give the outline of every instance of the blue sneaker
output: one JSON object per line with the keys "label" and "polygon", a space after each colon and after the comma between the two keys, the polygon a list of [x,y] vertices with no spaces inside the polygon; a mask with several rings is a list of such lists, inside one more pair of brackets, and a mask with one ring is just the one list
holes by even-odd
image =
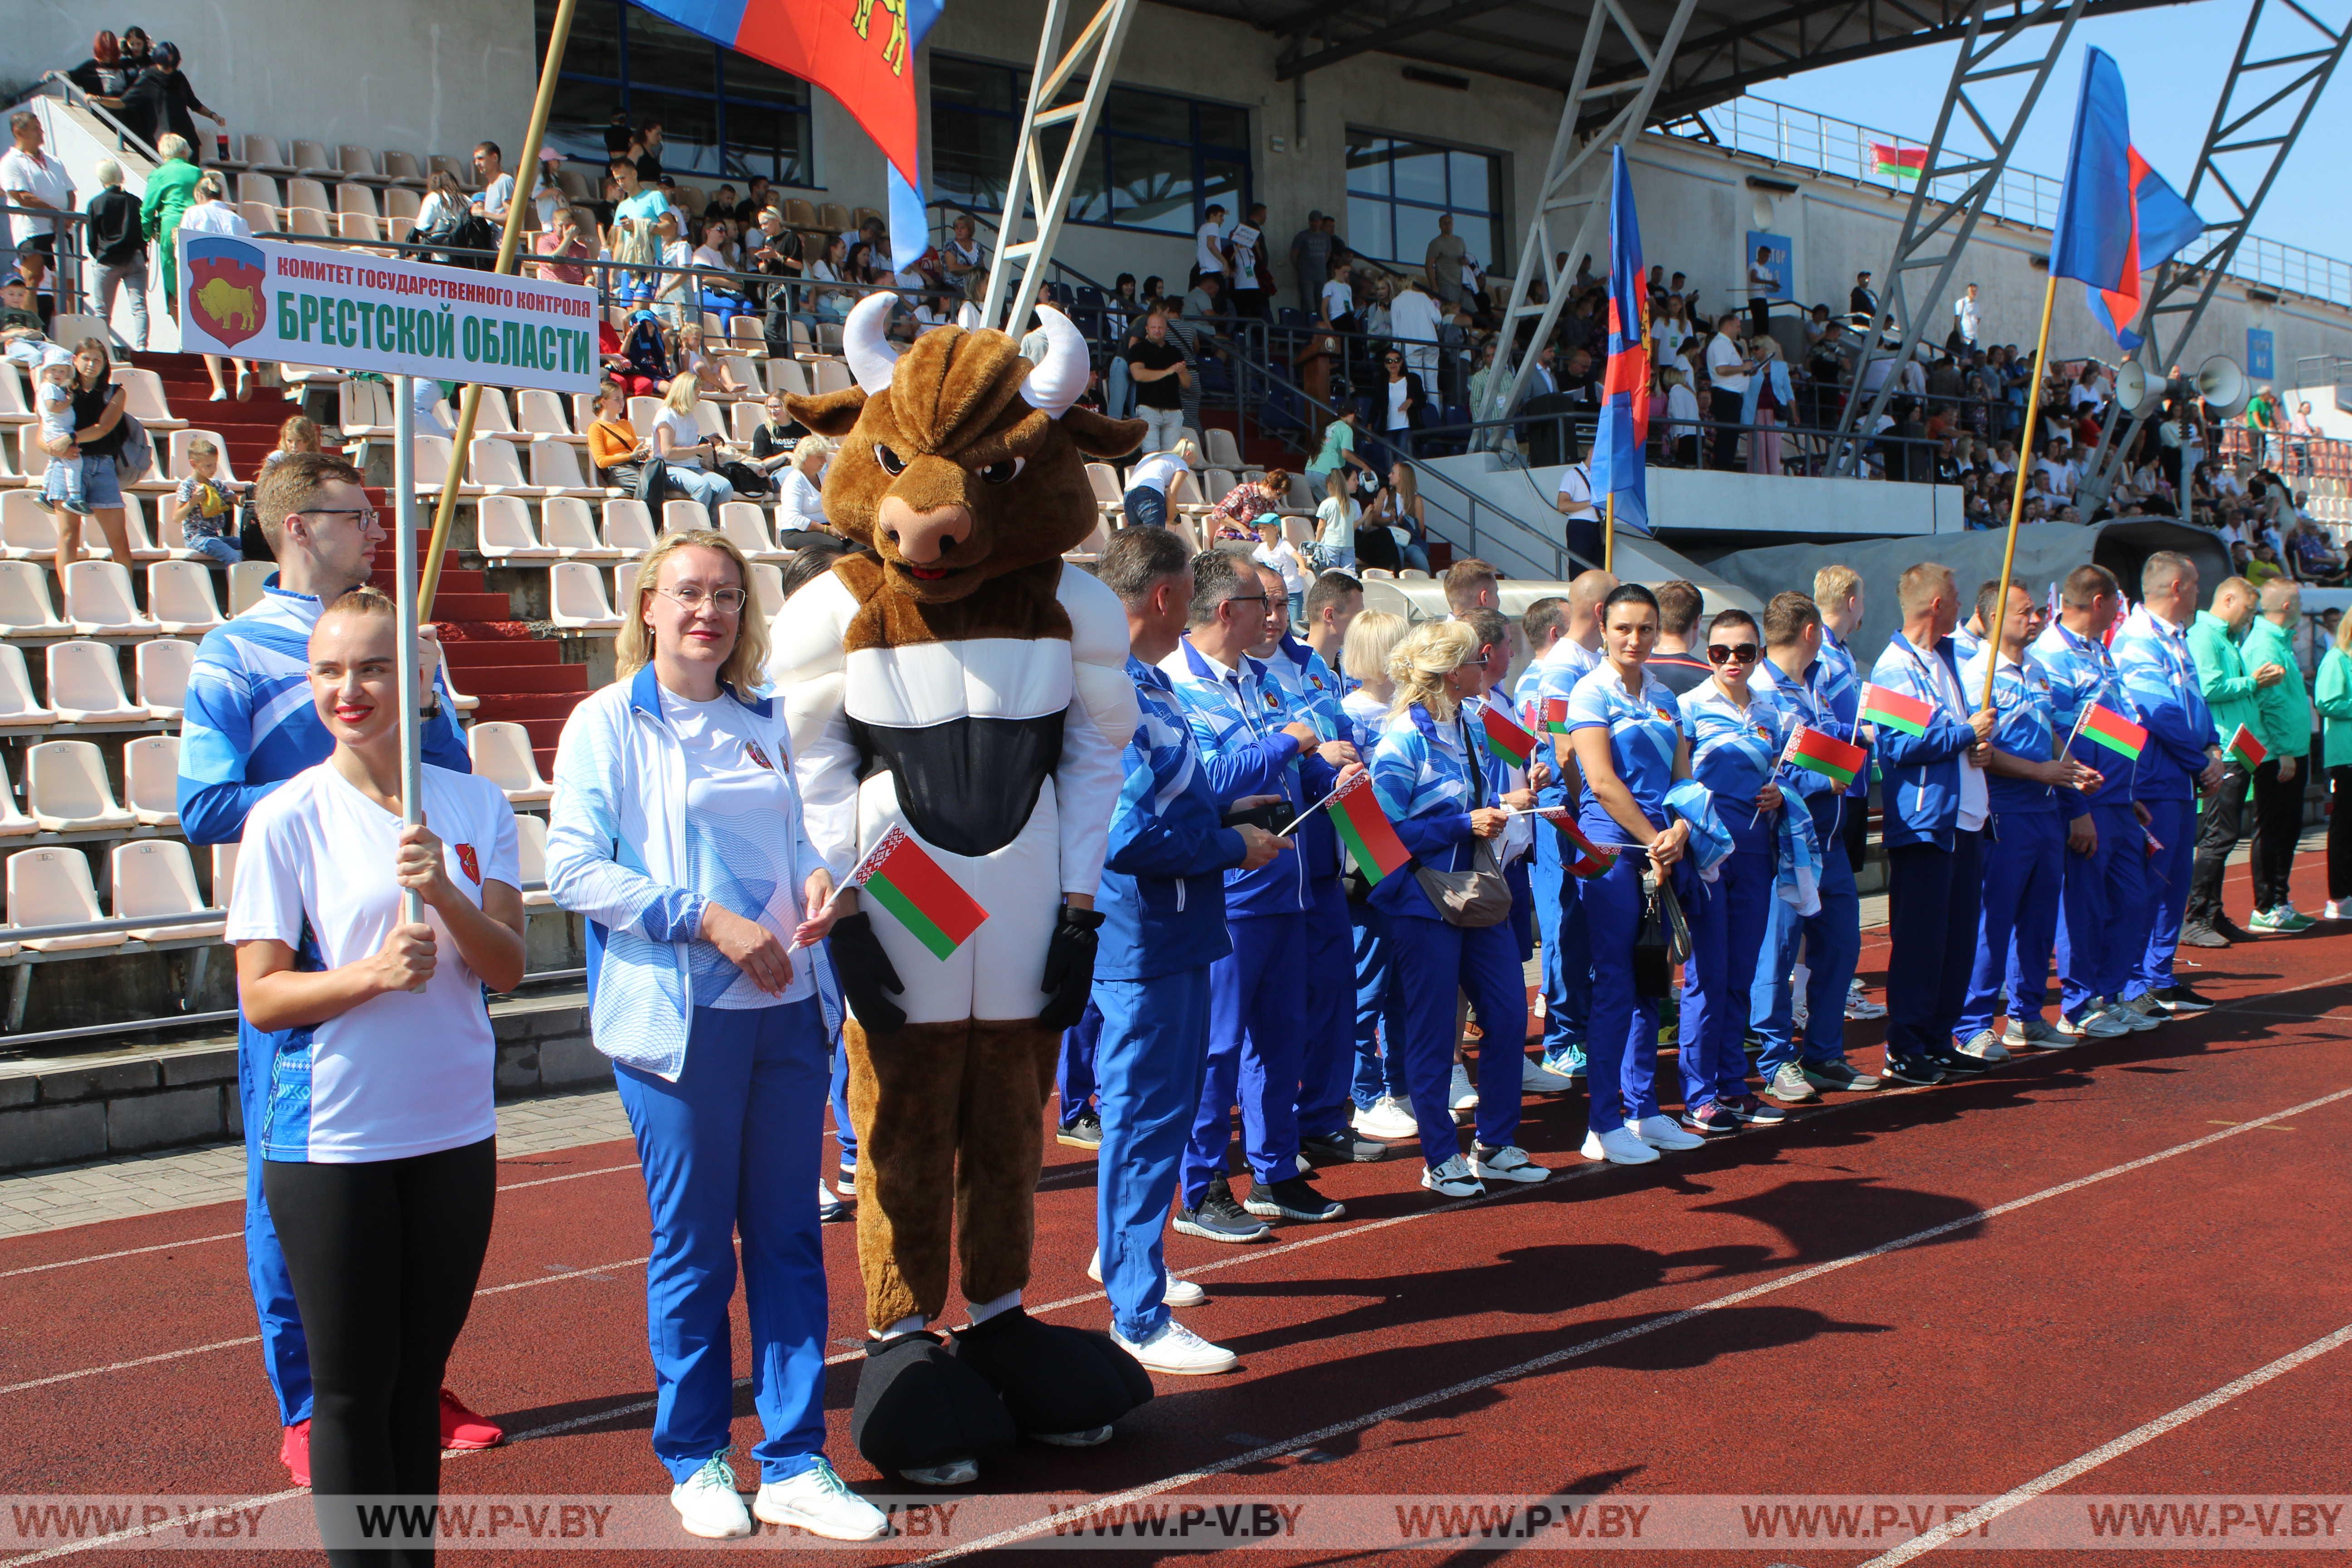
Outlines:
{"label": "blue sneaker", "polygon": [[1547,1070],[1572,1081],[1584,1081],[1588,1076],[1586,1055],[1582,1042],[1571,1042],[1557,1054],[1547,1054],[1543,1065]]}

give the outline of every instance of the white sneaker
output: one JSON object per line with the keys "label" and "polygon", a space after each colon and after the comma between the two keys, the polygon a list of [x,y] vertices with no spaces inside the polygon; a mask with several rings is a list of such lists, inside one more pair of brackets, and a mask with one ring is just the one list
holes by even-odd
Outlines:
{"label": "white sneaker", "polygon": [[1602,1132],[1590,1131],[1581,1149],[1582,1157],[1590,1161],[1603,1161],[1622,1164],[1643,1164],[1659,1160],[1659,1154],[1642,1137],[1629,1127]]}
{"label": "white sneaker", "polygon": [[1379,1142],[1405,1142],[1419,1136],[1419,1126],[1410,1106],[1394,1096],[1385,1096],[1370,1108],[1358,1110],[1351,1121],[1354,1130],[1367,1138]]}
{"label": "white sneaker", "polygon": [[2012,1058],[1998,1034],[1990,1028],[1975,1032],[1958,1049],[1961,1054],[1990,1063],[2005,1063]]}
{"label": "white sneaker", "polygon": [[1626,1122],[1626,1131],[1652,1148],[1680,1151],[1695,1149],[1704,1146],[1706,1139],[1681,1127],[1675,1120],[1662,1114]]}
{"label": "white sneaker", "polygon": [[820,1457],[810,1470],[787,1479],[762,1483],[751,1510],[759,1520],[774,1525],[794,1527],[814,1535],[843,1541],[871,1541],[889,1532],[888,1516],[844,1483],[827,1461]]}
{"label": "white sneaker", "polygon": [[1857,979],[1851,983],[1845,1006],[1845,1016],[1851,1020],[1867,1020],[1885,1016],[1887,1011],[1884,1005],[1868,998],[1860,981]]}
{"label": "white sneaker", "polygon": [[2322,919],[2333,921],[2352,919],[2352,915],[2347,915],[2337,900],[2329,900],[2325,902]]}
{"label": "white sneaker", "polygon": [[1176,1375],[1203,1375],[1230,1372],[1237,1365],[1238,1357],[1228,1349],[1206,1342],[1171,1317],[1141,1342],[1129,1342],[1112,1330],[1112,1340],[1149,1370]]}
{"label": "white sneaker", "polygon": [[751,1519],[737,1489],[735,1479],[724,1454],[716,1455],[689,1479],[674,1486],[670,1500],[687,1533],[708,1539],[729,1539],[748,1535],[754,1530]]}
{"label": "white sneaker", "polygon": [[1484,1195],[1486,1189],[1475,1174],[1469,1163],[1458,1153],[1450,1157],[1438,1167],[1424,1167],[1421,1179],[1422,1186],[1449,1198],[1467,1198]]}
{"label": "white sneaker", "polygon": [[2079,1019],[2071,1018],[2062,1014],[2054,1026],[2061,1036],[2095,1039],[2114,1038],[2130,1032],[2129,1026],[2110,1015],[2105,1007],[2095,1005],[2086,1008]]}
{"label": "white sneaker", "polygon": [[1534,1163],[1523,1150],[1513,1144],[1486,1150],[1475,1144],[1469,1163],[1470,1173],[1483,1181],[1498,1181],[1519,1184],[1539,1183],[1548,1177],[1549,1171]]}
{"label": "white sneaker", "polygon": [[1448,1103],[1450,1110],[1457,1112],[1475,1110],[1479,1103],[1477,1093],[1471,1084],[1465,1063],[1455,1062],[1451,1070],[1448,1092]]}
{"label": "white sneaker", "polygon": [[[1206,1290],[1195,1282],[1167,1274],[1164,1279],[1163,1302],[1171,1309],[1199,1305],[1206,1300]],[[1090,1260],[1087,1272],[1090,1279],[1099,1284],[1104,1281],[1098,1247]]]}
{"label": "white sneaker", "polygon": [[1575,1088],[1573,1080],[1551,1070],[1540,1061],[1533,1058],[1523,1058],[1521,1092],[1549,1094],[1567,1092]]}

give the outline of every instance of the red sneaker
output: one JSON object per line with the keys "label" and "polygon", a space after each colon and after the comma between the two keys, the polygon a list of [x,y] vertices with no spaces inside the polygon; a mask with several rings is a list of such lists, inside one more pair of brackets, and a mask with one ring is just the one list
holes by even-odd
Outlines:
{"label": "red sneaker", "polygon": [[303,1488],[310,1487],[310,1419],[284,1427],[279,1458],[289,1470],[294,1486]]}
{"label": "red sneaker", "polygon": [[445,1450],[467,1451],[486,1449],[500,1444],[505,1436],[501,1427],[473,1411],[446,1387],[440,1391],[439,1408],[442,1445]]}

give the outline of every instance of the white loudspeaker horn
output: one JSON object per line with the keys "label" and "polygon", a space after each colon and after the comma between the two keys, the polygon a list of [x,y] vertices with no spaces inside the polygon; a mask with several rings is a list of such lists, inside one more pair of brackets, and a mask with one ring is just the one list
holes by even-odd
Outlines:
{"label": "white loudspeaker horn", "polygon": [[2126,362],[2118,370],[2116,382],[2116,397],[2120,407],[2126,413],[2137,413],[2148,399],[2150,393],[2149,381],[2145,368],[2136,360]]}
{"label": "white loudspeaker horn", "polygon": [[2242,413],[2250,397],[2250,388],[2242,368],[2227,356],[2214,355],[2200,366],[2195,380],[2197,389],[2217,417],[2229,418]]}

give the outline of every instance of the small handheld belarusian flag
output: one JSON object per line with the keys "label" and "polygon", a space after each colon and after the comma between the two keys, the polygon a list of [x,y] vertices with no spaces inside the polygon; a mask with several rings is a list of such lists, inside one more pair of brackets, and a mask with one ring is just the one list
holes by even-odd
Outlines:
{"label": "small handheld belarusian flag", "polygon": [[1846,742],[1810,727],[1801,727],[1791,738],[1786,759],[1792,765],[1830,777],[1842,788],[1849,786],[1868,763],[1867,749]]}
{"label": "small handheld belarusian flag", "polygon": [[1362,875],[1376,885],[1412,859],[1379,802],[1368,773],[1359,773],[1339,787],[1328,800],[1328,810],[1339,837]]}
{"label": "small handheld belarusian flag", "polygon": [[1864,688],[1859,714],[1861,721],[1888,726],[1916,736],[1923,736],[1934,712],[1927,703],[1872,683]]}
{"label": "small handheld belarusian flag", "polygon": [[1514,767],[1527,768],[1532,759],[1536,740],[1513,719],[1501,704],[1489,702],[1481,707],[1482,723],[1487,746],[1494,755]]}
{"label": "small handheld belarusian flag", "polygon": [[1568,699],[1559,697],[1545,697],[1540,700],[1541,708],[1540,725],[1544,732],[1559,735],[1569,734],[1568,713]]}
{"label": "small handheld belarusian flag", "polygon": [[862,859],[849,879],[851,885],[864,887],[937,957],[944,962],[990,916],[902,827],[893,826]]}
{"label": "small handheld belarusian flag", "polygon": [[1591,879],[1605,874],[1613,868],[1617,858],[1617,851],[1595,845],[1579,827],[1574,811],[1567,806],[1538,808],[1533,814],[1550,823],[1559,829],[1574,857],[1564,868],[1572,875],[1582,879]]}
{"label": "small handheld belarusian flag", "polygon": [[1872,146],[1876,173],[1883,177],[1900,181],[1918,179],[1927,165],[1927,148],[1906,148],[1873,142]]}
{"label": "small handheld belarusian flag", "polygon": [[2148,732],[2145,728],[2135,724],[2104,705],[2094,703],[2084,713],[2079,724],[2079,733],[2084,738],[2097,742],[2134,761],[2137,760],[2148,739]]}
{"label": "small handheld belarusian flag", "polygon": [[2242,722],[2236,730],[2224,748],[2226,756],[2239,761],[2250,773],[2258,768],[2267,757],[2267,751]]}

